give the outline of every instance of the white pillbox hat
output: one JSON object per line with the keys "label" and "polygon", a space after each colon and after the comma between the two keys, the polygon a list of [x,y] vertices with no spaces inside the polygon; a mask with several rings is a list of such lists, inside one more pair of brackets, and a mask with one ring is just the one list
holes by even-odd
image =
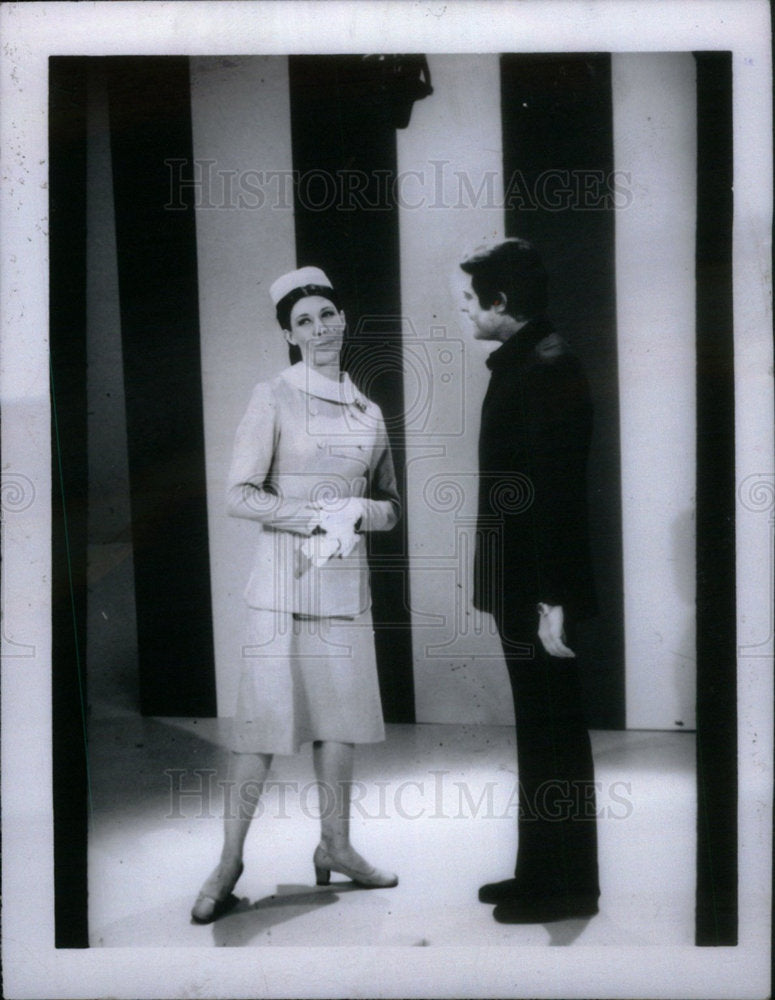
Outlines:
{"label": "white pillbox hat", "polygon": [[269,288],[269,294],[275,306],[289,293],[295,289],[308,285],[312,285],[333,289],[331,282],[320,268],[309,266],[289,272],[277,278]]}

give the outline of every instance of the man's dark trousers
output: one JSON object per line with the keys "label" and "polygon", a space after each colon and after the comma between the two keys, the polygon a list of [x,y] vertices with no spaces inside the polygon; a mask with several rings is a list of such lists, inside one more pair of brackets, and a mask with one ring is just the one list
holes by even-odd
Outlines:
{"label": "man's dark trousers", "polygon": [[[582,710],[582,696],[576,659],[550,656],[537,637],[538,613],[534,607],[506,611],[496,617],[511,682],[516,721],[519,792],[518,846],[515,895],[537,896],[599,896],[594,771],[589,736]],[[567,643],[573,648],[573,629],[566,623]]]}

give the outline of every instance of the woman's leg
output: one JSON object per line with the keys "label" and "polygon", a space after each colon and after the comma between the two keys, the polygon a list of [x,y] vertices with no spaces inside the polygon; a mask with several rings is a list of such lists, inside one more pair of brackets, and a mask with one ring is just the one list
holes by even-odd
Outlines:
{"label": "woman's leg", "polygon": [[354,748],[352,744],[332,741],[316,741],[313,745],[313,757],[319,788],[321,815],[321,842],[315,852],[314,860],[319,884],[327,884],[331,870],[345,874],[358,884],[370,888],[385,888],[397,885],[399,879],[392,873],[382,871],[369,864],[350,844],[350,807]]}
{"label": "woman's leg", "polygon": [[220,861],[203,885],[192,910],[192,917],[195,922],[208,923],[224,913],[229,906],[229,898],[243,868],[242,858],[245,839],[262,791],[272,758],[270,754],[231,753],[229,771],[224,788],[224,836]]}
{"label": "woman's leg", "polygon": [[313,758],[318,785],[321,814],[321,843],[337,857],[344,861],[349,857],[358,858],[350,844],[350,807],[354,749],[353,744],[330,741],[316,741],[313,745]]}
{"label": "woman's leg", "polygon": [[272,754],[234,753],[230,754],[229,771],[224,790],[224,839],[221,857],[221,864],[237,867],[241,863],[245,839],[263,789],[263,785],[270,767],[272,759]]}

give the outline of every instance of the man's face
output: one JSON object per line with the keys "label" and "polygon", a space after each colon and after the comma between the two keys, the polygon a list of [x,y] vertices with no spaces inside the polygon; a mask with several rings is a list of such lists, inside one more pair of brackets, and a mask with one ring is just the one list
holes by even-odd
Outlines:
{"label": "man's face", "polygon": [[464,273],[461,289],[461,303],[460,310],[472,321],[474,338],[478,340],[501,340],[503,335],[504,321],[503,312],[493,303],[487,310],[481,307],[478,297],[473,289],[471,276]]}

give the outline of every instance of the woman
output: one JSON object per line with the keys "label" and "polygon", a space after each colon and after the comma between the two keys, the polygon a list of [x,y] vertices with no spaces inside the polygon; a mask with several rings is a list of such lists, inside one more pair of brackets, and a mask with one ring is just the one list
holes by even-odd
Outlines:
{"label": "woman", "polygon": [[399,879],[372,866],[355,851],[349,840],[350,790],[354,744],[383,741],[384,730],[373,643],[364,532],[392,529],[400,511],[393,466],[381,410],[357,391],[339,365],[345,321],[332,285],[320,268],[306,267],[278,278],[269,289],[286,340],[299,348],[303,360],[257,386],[237,432],[228,490],[228,513],[256,521],[259,532],[253,568],[245,594],[249,608],[249,626],[235,714],[229,782],[225,786],[224,842],[219,864],[204,884],[191,912],[194,923],[210,923],[237,901],[231,893],[242,871],[243,845],[274,753],[291,754],[311,740],[321,803],[321,839],[313,858],[318,884],[328,884],[331,870],[342,873],[364,888],[393,887]]}

